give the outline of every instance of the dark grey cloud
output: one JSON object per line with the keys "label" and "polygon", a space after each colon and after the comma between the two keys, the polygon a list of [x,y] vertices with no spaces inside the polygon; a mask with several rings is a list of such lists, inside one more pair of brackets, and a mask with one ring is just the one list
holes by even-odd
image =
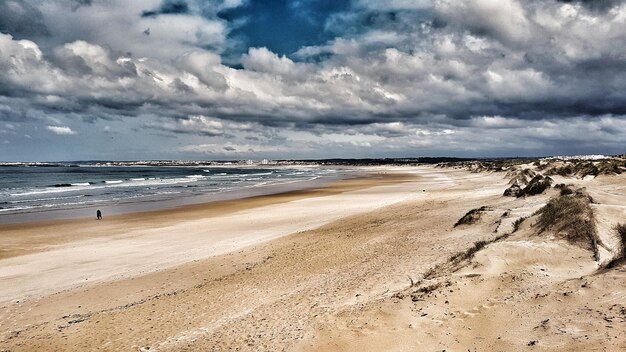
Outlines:
{"label": "dark grey cloud", "polygon": [[0,33],[9,33],[18,38],[29,38],[47,36],[50,34],[44,21],[44,17],[41,11],[27,2],[7,0],[0,2]]}
{"label": "dark grey cloud", "polygon": [[556,0],[563,3],[579,3],[591,9],[596,10],[606,11],[619,5],[624,1],[621,0]]}
{"label": "dark grey cloud", "polygon": [[163,14],[189,14],[190,10],[189,6],[185,0],[164,0],[157,9],[153,10],[149,10],[142,12],[142,17],[154,17]]}
{"label": "dark grey cloud", "polygon": [[94,0],[71,0],[73,4],[72,9],[74,11],[75,11],[81,7],[84,6],[91,6],[93,1]]}

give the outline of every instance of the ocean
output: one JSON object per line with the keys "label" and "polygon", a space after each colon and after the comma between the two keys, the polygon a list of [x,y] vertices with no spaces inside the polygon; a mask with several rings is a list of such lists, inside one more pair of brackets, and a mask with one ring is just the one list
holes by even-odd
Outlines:
{"label": "ocean", "polygon": [[313,167],[276,167],[176,166],[103,166],[82,165],[78,166],[38,166],[34,167],[14,166],[0,166],[0,218],[5,214],[28,213],[64,209],[73,209],[89,207],[160,201],[202,196],[202,201],[218,200],[220,193],[238,191],[240,196],[245,196],[248,190],[264,187],[310,181],[325,178],[338,178],[344,171],[329,168]]}

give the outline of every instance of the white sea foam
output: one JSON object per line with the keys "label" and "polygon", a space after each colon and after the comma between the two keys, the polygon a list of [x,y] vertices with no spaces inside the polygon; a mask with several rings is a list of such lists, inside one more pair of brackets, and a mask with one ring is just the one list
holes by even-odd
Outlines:
{"label": "white sea foam", "polygon": [[238,179],[244,176],[245,175],[239,174],[214,174],[209,176],[212,180],[229,180]]}
{"label": "white sea foam", "polygon": [[108,199],[102,199],[100,200],[94,200],[87,202],[76,202],[56,203],[52,203],[36,205],[12,207],[1,209],[0,208],[0,212],[17,211],[43,209],[62,207],[69,207],[84,206],[82,205],[101,203],[111,201]]}
{"label": "white sea foam", "polygon": [[13,204],[18,204],[32,202],[54,201],[57,200],[69,199],[80,198],[85,197],[85,195],[76,195],[72,196],[56,197],[38,198],[36,199],[16,200],[9,201],[6,203]]}
{"label": "white sea foam", "polygon": [[48,187],[43,189],[32,189],[27,191],[14,193],[9,194],[10,197],[18,197],[44,194],[57,193],[76,192],[80,187]]}
{"label": "white sea foam", "polygon": [[6,212],[20,210],[24,210],[33,209],[37,207],[29,206],[25,206],[27,207],[16,207],[6,208],[0,209],[0,212]]}
{"label": "white sea foam", "polygon": [[28,189],[24,191],[9,194],[10,197],[23,197],[35,195],[72,192],[88,190],[94,190],[106,188],[135,187],[173,185],[183,183],[197,182],[200,179],[195,177],[193,178],[177,178],[167,179],[153,178],[145,179],[141,181],[125,182],[121,180],[108,180],[104,181],[104,184],[96,185],[87,183],[71,187],[48,187],[41,189]]}

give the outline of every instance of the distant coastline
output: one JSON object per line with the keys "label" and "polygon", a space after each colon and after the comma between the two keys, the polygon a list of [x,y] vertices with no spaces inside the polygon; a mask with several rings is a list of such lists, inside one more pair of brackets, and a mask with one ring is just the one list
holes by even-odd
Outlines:
{"label": "distant coastline", "polygon": [[62,161],[26,161],[12,162],[0,161],[0,167],[79,167],[83,166],[96,167],[152,166],[203,167],[227,167],[292,166],[309,167],[326,165],[339,166],[365,166],[388,165],[404,165],[435,164],[449,162],[478,161],[513,160],[526,160],[530,161],[554,159],[563,160],[596,160],[625,157],[626,155],[614,155],[590,154],[588,155],[562,155],[530,157],[526,156],[512,157],[409,157],[387,158],[339,158],[317,159],[274,159],[252,160],[162,160],[94,160]]}

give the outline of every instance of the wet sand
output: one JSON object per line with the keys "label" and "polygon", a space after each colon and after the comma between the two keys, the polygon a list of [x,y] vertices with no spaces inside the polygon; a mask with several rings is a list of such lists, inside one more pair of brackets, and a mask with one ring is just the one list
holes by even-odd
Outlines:
{"label": "wet sand", "polygon": [[[100,222],[94,221],[96,217],[66,218],[51,220],[43,220],[0,225],[0,238],[4,242],[0,251],[0,259],[46,250],[52,246],[74,241],[126,233],[133,229],[150,228],[158,228],[201,218],[213,218],[246,210],[285,203],[298,200],[335,195],[377,185],[386,185],[414,179],[414,175],[403,173],[374,172],[369,176],[336,181],[325,186],[242,198],[222,201],[216,201],[148,211],[134,212],[128,212],[111,216],[105,212],[105,221]],[[95,210],[89,213],[95,214]]]}

